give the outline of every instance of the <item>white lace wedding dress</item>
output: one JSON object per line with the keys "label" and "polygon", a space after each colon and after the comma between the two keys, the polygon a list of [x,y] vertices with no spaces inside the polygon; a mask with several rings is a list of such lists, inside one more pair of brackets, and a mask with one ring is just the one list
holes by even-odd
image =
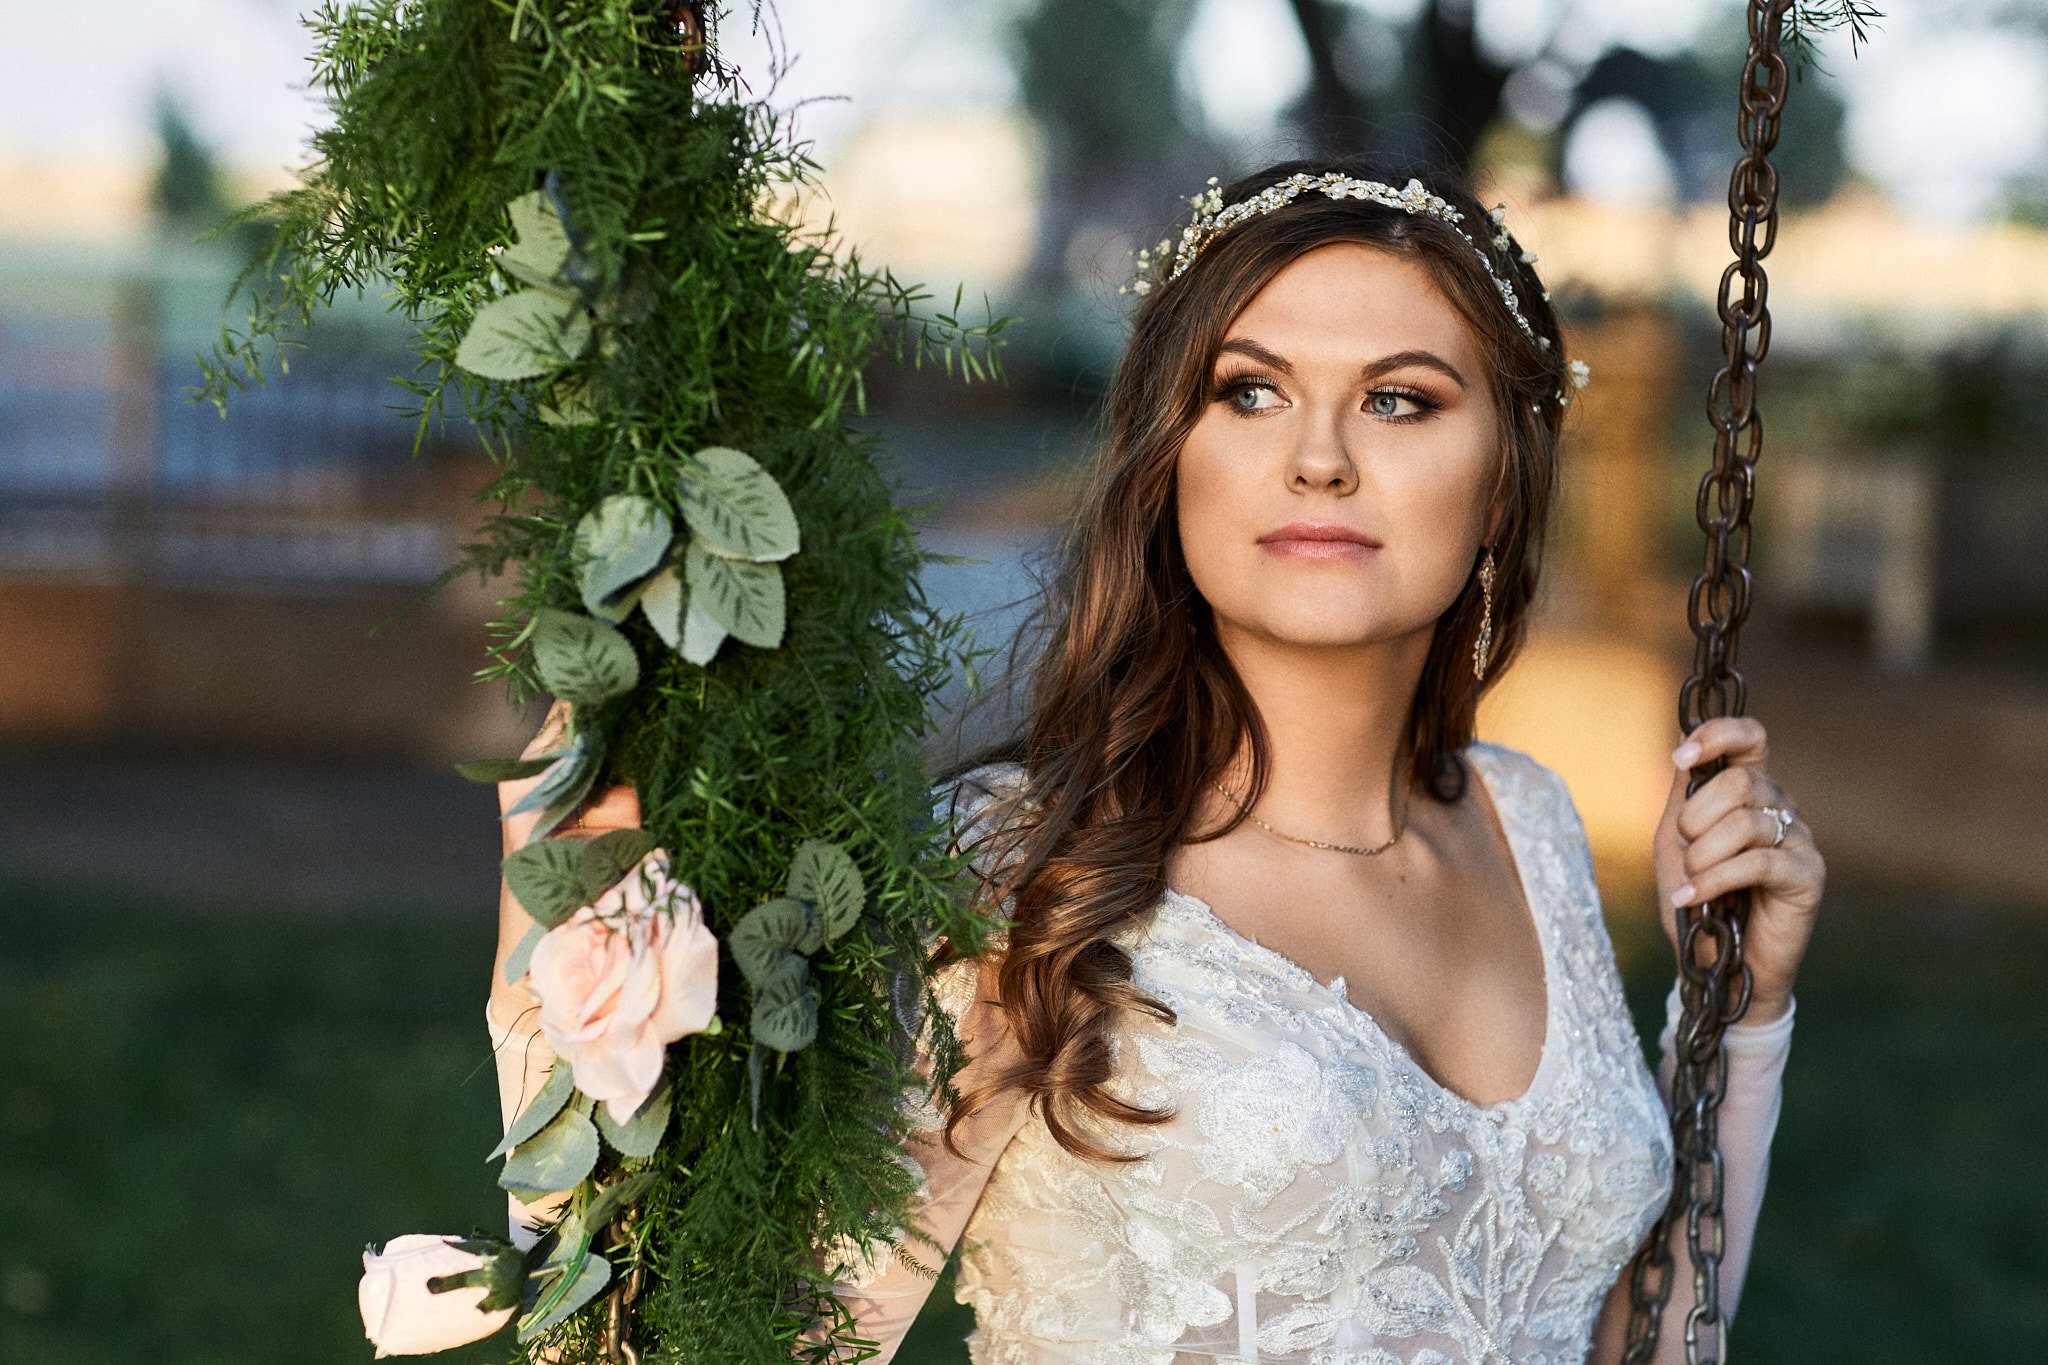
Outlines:
{"label": "white lace wedding dress", "polygon": [[[1673,1165],[1666,1103],[1650,1073],[1625,1004],[1580,822],[1562,781],[1521,753],[1478,744],[1466,752],[1500,814],[1543,945],[1549,1005],[1540,1064],[1529,1090],[1511,1101],[1479,1106],[1438,1084],[1333,982],[1232,930],[1201,900],[1168,889],[1149,922],[1125,936],[1136,984],[1177,1011],[1175,1026],[1136,1015],[1115,1043],[1121,1095],[1139,1104],[1171,1103],[1178,1116],[1162,1127],[1091,1127],[1092,1135],[1146,1159],[1117,1167],[1073,1158],[1016,1102],[972,1123],[963,1161],[934,1143],[914,1148],[928,1183],[919,1223],[944,1245],[962,1240],[957,1296],[977,1311],[976,1365],[1190,1365],[1194,1362],[1303,1362],[1307,1365],[1447,1365],[1452,1362],[1580,1363],[1602,1302],[1663,1204]],[[1771,1024],[1731,1030],[1731,1091],[1721,1113],[1729,1208],[1723,1306],[1733,1312],[1760,1199],[1791,1015]],[[886,1251],[869,1263],[852,1256],[839,1291],[888,1356],[929,1291],[930,1282]],[[977,964],[960,962],[941,972],[941,1001],[969,1039],[998,1047],[1001,1019]],[[1022,770],[994,764],[968,775],[959,805],[971,823],[988,801],[973,790],[1003,790]]]}
{"label": "white lace wedding dress", "polygon": [[[1658,1212],[1672,1177],[1668,1065],[1653,1079],[1626,1007],[1581,825],[1561,779],[1518,752],[1479,743],[1466,752],[1500,814],[1543,946],[1549,1012],[1538,1070],[1523,1096],[1480,1106],[1436,1083],[1344,990],[1230,928],[1201,900],[1168,889],[1148,921],[1125,933],[1136,984],[1178,1012],[1175,1026],[1133,1014],[1113,1042],[1119,1094],[1148,1108],[1170,1103],[1177,1115],[1163,1126],[1088,1125],[1096,1139],[1144,1158],[1128,1164],[1091,1163],[1067,1154],[1013,1098],[963,1121],[957,1158],[935,1141],[940,1114],[925,1101],[918,1125],[933,1137],[908,1151],[925,1178],[915,1221],[942,1246],[961,1248],[957,1295],[977,1313],[969,1348],[975,1365],[1397,1365],[1578,1365],[1603,1301]],[[1792,1016],[1729,1030],[1730,1087],[1721,1112],[1727,1214],[1722,1307],[1733,1314],[1762,1196]],[[931,1289],[932,1248],[910,1239],[903,1250],[835,1248],[838,1292],[889,1361]],[[964,960],[941,970],[938,995],[974,1055],[956,1086],[1009,1046],[986,964]],[[1022,777],[1012,764],[969,773],[958,796],[970,840],[991,793]]]}

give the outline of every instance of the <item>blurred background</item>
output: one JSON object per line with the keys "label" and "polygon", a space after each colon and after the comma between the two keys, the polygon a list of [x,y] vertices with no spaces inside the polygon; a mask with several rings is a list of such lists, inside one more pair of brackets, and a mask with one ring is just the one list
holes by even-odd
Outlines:
{"label": "blurred background", "polygon": [[[226,420],[188,400],[243,244],[192,240],[226,211],[287,183],[324,111],[307,85],[310,39],[291,0],[114,0],[86,9],[0,0],[0,663],[0,1019],[11,1042],[0,1097],[0,1360],[35,1365],[338,1362],[369,1359],[352,1293],[366,1240],[503,1223],[487,1152],[500,1128],[482,1016],[494,938],[498,840],[493,795],[454,776],[453,759],[517,752],[538,721],[479,684],[494,586],[469,577],[419,600],[474,523],[488,466],[471,431],[451,420],[413,450],[406,333],[374,294],[341,300],[285,375],[235,397]],[[1735,1353],[1741,1361],[2035,1361],[2048,1352],[2048,1177],[2044,1172],[2048,853],[2040,810],[2048,709],[2048,0],[1888,0],[1860,52],[1835,31],[1790,96],[1778,151],[1785,217],[1767,264],[1774,332],[1758,400],[1768,422],[1752,558],[1758,584],[1740,662],[1781,772],[1830,859],[1830,897],[1800,990],[1800,1023]],[[1001,385],[876,366],[869,414],[933,548],[983,561],[931,569],[931,594],[1005,644],[1089,452],[1094,409],[1122,340],[1133,249],[1176,231],[1202,182],[1317,148],[1376,147],[1462,166],[1530,248],[1594,377],[1570,410],[1566,487],[1534,642],[1486,704],[1481,731],[1562,771],[1589,826],[1614,936],[1646,1036],[1654,1040],[1671,961],[1655,924],[1647,860],[1691,650],[1684,599],[1701,554],[1692,493],[1713,446],[1707,417],[1744,24],[1733,0],[784,0],[757,24],[744,4],[723,23],[725,58],[798,120],[825,171],[802,212],[899,276],[1015,316]],[[902,1360],[960,1362],[965,1315],[942,1286]]]}

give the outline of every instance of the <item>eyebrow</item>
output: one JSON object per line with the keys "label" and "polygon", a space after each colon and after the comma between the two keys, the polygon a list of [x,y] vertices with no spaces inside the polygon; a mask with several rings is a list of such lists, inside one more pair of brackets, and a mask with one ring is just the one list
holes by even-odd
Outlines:
{"label": "eyebrow", "polygon": [[[1361,367],[1361,375],[1368,380],[1408,365],[1417,365],[1436,370],[1452,380],[1462,390],[1467,387],[1464,375],[1446,360],[1433,352],[1419,349],[1407,349],[1381,357]],[[1290,362],[1254,339],[1242,337],[1226,340],[1219,348],[1219,353],[1236,353],[1255,360],[1285,375],[1293,376],[1294,371]]]}

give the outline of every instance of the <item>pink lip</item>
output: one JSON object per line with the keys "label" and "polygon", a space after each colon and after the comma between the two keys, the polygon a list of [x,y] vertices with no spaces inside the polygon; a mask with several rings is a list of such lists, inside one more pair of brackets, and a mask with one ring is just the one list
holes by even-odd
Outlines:
{"label": "pink lip", "polygon": [[1288,557],[1322,560],[1345,560],[1361,558],[1369,551],[1381,548],[1381,542],[1365,533],[1340,525],[1325,523],[1294,522],[1281,526],[1259,538],[1259,543],[1268,547],[1271,552]]}

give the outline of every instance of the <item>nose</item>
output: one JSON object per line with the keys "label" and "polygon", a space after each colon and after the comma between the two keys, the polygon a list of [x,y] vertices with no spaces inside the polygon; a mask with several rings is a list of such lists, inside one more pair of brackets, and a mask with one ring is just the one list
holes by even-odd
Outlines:
{"label": "nose", "polygon": [[1305,423],[1289,459],[1288,480],[1292,491],[1325,491],[1344,495],[1356,490],[1359,480],[1359,470],[1340,425],[1333,420]]}

